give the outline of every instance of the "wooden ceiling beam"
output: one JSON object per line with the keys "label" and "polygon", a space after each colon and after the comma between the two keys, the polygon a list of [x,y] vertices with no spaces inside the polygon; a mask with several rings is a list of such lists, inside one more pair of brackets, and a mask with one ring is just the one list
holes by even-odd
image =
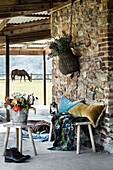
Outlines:
{"label": "wooden ceiling beam", "polygon": [[[42,55],[43,53],[43,48],[28,48],[24,50],[21,50],[21,48],[14,48],[10,47],[9,50],[9,54],[12,55]],[[1,48],[0,51],[0,55],[5,55],[5,48]],[[46,50],[46,54],[47,56],[50,52],[51,51]]]}
{"label": "wooden ceiling beam", "polygon": [[[10,18],[20,16],[24,16],[29,14],[36,13],[37,12],[37,9],[35,10],[31,11],[33,10],[29,11],[19,11],[15,13],[7,12],[9,13],[0,13],[0,19]],[[38,12],[42,12],[40,11],[38,11]],[[0,8],[0,10],[1,10],[1,9]]]}
{"label": "wooden ceiling beam", "polygon": [[[47,42],[43,43],[37,43],[35,42],[31,45],[47,45],[48,42],[46,43]],[[49,39],[48,38],[48,40],[49,40]],[[47,40],[46,39],[46,41],[47,41]]]}
{"label": "wooden ceiling beam", "polygon": [[31,1],[27,0],[5,0],[2,2],[1,0],[0,5],[0,18],[7,18],[16,16],[25,15],[26,12],[26,16],[28,14],[30,14],[37,11],[37,12],[46,11],[54,7],[56,3],[56,6],[58,2],[63,3],[67,1],[68,0],[29,0]]}
{"label": "wooden ceiling beam", "polygon": [[7,8],[6,11],[1,11],[1,7],[0,10],[0,19],[10,18],[18,16],[25,16],[25,15],[37,12],[40,12],[49,10],[51,7],[51,5],[47,5],[49,6],[36,7],[38,8],[34,7],[34,9],[29,10],[31,9],[24,9],[24,6],[22,11],[22,9],[21,9],[17,11],[18,10],[12,11],[7,11]]}
{"label": "wooden ceiling beam", "polygon": [[15,36],[16,35],[21,36],[21,34],[28,33],[27,37],[28,36],[31,36],[29,34],[31,33],[29,32],[34,32],[34,33],[39,31],[48,30],[50,29],[50,24],[42,24],[44,25],[40,25],[31,27],[27,27],[14,30],[8,31],[4,31],[4,29],[1,33],[5,35],[11,36]]}
{"label": "wooden ceiling beam", "polygon": [[26,44],[22,47],[21,46],[21,50],[25,50],[26,49],[35,42],[33,41],[30,42]]}
{"label": "wooden ceiling beam", "polygon": [[6,6],[2,6],[2,9],[0,5],[0,13],[14,13],[18,12],[22,11],[20,12],[24,11],[39,10],[37,11],[42,10],[40,11],[44,10],[42,11],[47,10],[52,7],[53,7],[53,4],[47,3],[44,4],[40,3],[41,4],[37,3],[39,4],[31,4],[17,5]]}
{"label": "wooden ceiling beam", "polygon": [[16,25],[12,24],[8,24],[7,27],[4,28],[3,31],[10,31],[18,29],[26,28],[27,27],[38,26],[46,24],[50,24],[50,19],[46,19],[44,20],[36,21],[35,23],[35,21],[30,23],[29,21],[29,23],[19,24]]}
{"label": "wooden ceiling beam", "polygon": [[0,24],[0,31],[4,28],[10,19],[4,19]]}
{"label": "wooden ceiling beam", "polygon": [[15,44],[25,42],[29,42],[33,41],[46,39],[51,38],[51,35],[50,30],[42,30],[44,31],[40,31],[25,33],[21,34],[12,36],[9,37],[9,40],[10,44]]}
{"label": "wooden ceiling beam", "polygon": [[[42,55],[43,53],[43,49],[28,49],[22,50],[19,48],[10,48],[9,50],[9,54],[12,55]],[[0,55],[5,55],[5,48],[1,48],[3,49],[0,49]]]}
{"label": "wooden ceiling beam", "polygon": [[[24,42],[29,42],[38,40],[51,38],[50,27],[50,20],[44,20],[46,21],[41,20],[43,21],[39,21],[40,24],[35,23],[35,26],[32,26],[34,25],[28,23],[28,24],[14,25],[12,27],[12,25],[7,28],[6,26],[1,32],[1,35],[8,35],[9,37],[10,44],[16,44]],[[4,36],[0,36],[0,43],[4,43],[5,41],[3,37]]]}
{"label": "wooden ceiling beam", "polygon": [[[1,5],[1,2],[0,2],[0,13],[16,13],[16,12],[20,12],[21,11],[22,12],[22,11],[31,11],[32,10],[33,11],[33,10],[37,10],[37,11],[45,11],[45,10],[48,10],[54,6],[53,3],[55,4],[55,3],[62,2],[62,1],[59,0],[59,1],[58,0],[57,1],[48,1],[48,2],[46,1],[37,2],[37,3],[31,3],[31,1],[28,1],[27,3],[24,4],[16,4],[16,3],[14,3],[10,5],[5,4],[5,5]],[[63,2],[65,2],[65,0]],[[29,4],[28,2],[30,2]]]}
{"label": "wooden ceiling beam", "polygon": [[0,48],[3,48],[4,47],[6,43],[0,43]]}
{"label": "wooden ceiling beam", "polygon": [[63,3],[59,3],[61,4],[55,6],[49,10],[49,13],[52,13],[62,9],[66,7],[71,5],[72,3],[73,1],[73,3],[81,0],[69,0]]}
{"label": "wooden ceiling beam", "polygon": [[6,43],[6,36],[0,36],[0,44]]}
{"label": "wooden ceiling beam", "polygon": [[0,2],[0,6],[6,6],[17,5],[28,4],[32,4],[45,3],[54,3],[58,2],[56,3],[60,2],[64,2],[67,0],[5,0]]}

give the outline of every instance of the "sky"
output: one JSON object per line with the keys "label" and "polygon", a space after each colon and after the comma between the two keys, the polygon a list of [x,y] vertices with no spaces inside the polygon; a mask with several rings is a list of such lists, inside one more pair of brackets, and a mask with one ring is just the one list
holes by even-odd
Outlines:
{"label": "sky", "polygon": [[[43,56],[39,55],[41,56],[32,56],[21,55],[17,56],[10,56],[10,71],[14,69],[22,69],[26,70],[29,74],[33,73],[31,74],[43,74]],[[5,74],[5,56],[1,56],[0,54],[0,74],[3,73]],[[51,74],[52,68],[52,59],[47,60],[46,58],[46,71],[47,74]],[[47,58],[48,56],[45,57]]]}

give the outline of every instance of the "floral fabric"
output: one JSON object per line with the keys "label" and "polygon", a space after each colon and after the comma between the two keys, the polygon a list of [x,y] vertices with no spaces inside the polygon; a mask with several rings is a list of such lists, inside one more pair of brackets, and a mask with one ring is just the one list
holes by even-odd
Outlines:
{"label": "floral fabric", "polygon": [[70,114],[66,113],[62,113],[61,116],[57,114],[53,119],[54,130],[55,136],[55,140],[53,146],[54,146],[53,149],[56,150],[62,150],[66,151],[67,150],[71,150],[73,149],[74,137],[74,132],[75,126],[74,119]]}

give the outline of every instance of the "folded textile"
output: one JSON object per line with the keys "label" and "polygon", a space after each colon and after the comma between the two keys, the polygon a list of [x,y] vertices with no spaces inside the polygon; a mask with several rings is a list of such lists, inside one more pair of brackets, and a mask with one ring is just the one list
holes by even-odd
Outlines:
{"label": "folded textile", "polygon": [[[34,139],[35,139],[43,141],[48,141],[49,137],[49,133],[39,134],[32,133],[33,140]],[[28,131],[22,129],[22,137],[25,138],[29,138],[29,134]]]}
{"label": "folded textile", "polygon": [[[76,127],[76,122],[88,121],[88,120],[89,119],[80,117],[78,118],[74,118],[71,114],[63,112],[64,113],[59,113],[55,114],[55,115],[52,119],[53,126],[54,130],[54,134],[55,138],[54,141],[53,146],[52,148],[48,148],[48,150],[61,150],[65,151],[74,150],[76,146],[75,145],[75,137],[76,133],[75,135]],[[82,132],[82,137],[85,137],[87,140],[86,136],[88,137],[89,133],[87,136],[87,131],[88,131],[85,127],[86,126],[82,126],[84,127]],[[82,127],[81,128],[82,130]]]}
{"label": "folded textile", "polygon": [[29,120],[28,119],[28,123],[33,123],[34,125],[32,129],[33,131],[33,133],[41,132],[45,130],[48,132],[49,132],[50,128],[50,123],[46,122],[48,121],[40,120],[35,121]]}
{"label": "folded textile", "polygon": [[54,129],[55,136],[55,140],[53,144],[54,147],[52,148],[48,148],[50,151],[50,149],[53,150],[71,150],[73,149],[74,135],[74,126],[75,128],[74,122],[74,118],[70,115],[67,113],[62,113],[62,116],[61,116],[58,114],[53,121]]}

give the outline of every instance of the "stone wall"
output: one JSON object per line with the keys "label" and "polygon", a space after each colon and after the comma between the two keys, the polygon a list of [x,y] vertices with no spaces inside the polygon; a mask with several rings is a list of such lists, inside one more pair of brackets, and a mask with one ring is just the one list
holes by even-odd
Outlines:
{"label": "stone wall", "polygon": [[[106,111],[101,127],[96,129],[96,140],[98,138],[97,142],[102,145],[103,145],[105,150],[113,153],[113,144],[112,140],[113,134],[113,51],[113,6],[113,2],[110,0],[83,0],[83,2],[78,1],[73,4],[72,9],[70,5],[51,14],[51,31],[52,37],[58,36],[58,35],[62,36],[62,30],[67,31],[65,32],[70,33],[70,29],[72,25],[72,35],[73,41],[77,43],[77,48],[72,52],[75,53],[76,49],[80,56],[79,58],[80,66],[80,73],[75,71],[73,79],[71,79],[70,75],[64,75],[59,71],[58,66],[58,61],[59,57],[54,57],[52,65],[53,67],[52,73],[53,77],[52,82],[53,82],[52,93],[53,97],[58,104],[63,93],[72,100],[76,100],[84,98],[90,104],[96,104],[105,103],[107,107]],[[72,15],[72,24],[71,23],[71,13]]]}

